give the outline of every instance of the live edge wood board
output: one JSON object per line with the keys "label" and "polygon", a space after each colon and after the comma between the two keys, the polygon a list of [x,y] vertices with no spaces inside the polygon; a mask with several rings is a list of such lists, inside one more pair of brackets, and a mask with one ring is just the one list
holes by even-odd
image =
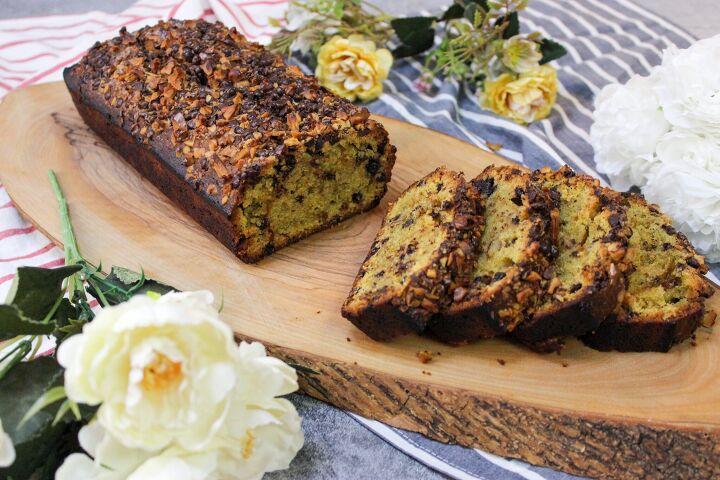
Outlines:
{"label": "live edge wood board", "polygon": [[[92,261],[145,269],[147,275],[183,290],[210,289],[218,299],[224,295],[223,317],[241,338],[263,341],[270,353],[300,367],[300,382],[303,392],[337,406],[445,442],[452,442],[585,476],[608,478],[720,478],[720,328],[700,330],[694,343],[687,342],[666,354],[598,353],[573,340],[560,355],[538,355],[502,339],[453,348],[416,335],[389,343],[375,343],[339,316],[340,306],[379,226],[386,205],[410,183],[441,164],[473,176],[489,164],[508,161],[448,136],[387,118],[381,118],[399,152],[389,192],[380,207],[276,253],[256,265],[243,264],[114,153],[83,124],[62,84],[46,84],[10,94],[0,107],[0,177],[16,205],[26,217],[59,244],[61,238],[57,210],[46,172],[54,168],[67,197],[81,250]],[[436,352],[432,363],[420,364],[415,353],[426,349]],[[717,310],[720,304],[717,295],[708,303]]]}

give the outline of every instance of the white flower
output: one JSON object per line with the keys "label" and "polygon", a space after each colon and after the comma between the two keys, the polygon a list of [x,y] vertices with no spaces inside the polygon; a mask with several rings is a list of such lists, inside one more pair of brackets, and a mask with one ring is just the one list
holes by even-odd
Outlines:
{"label": "white flower", "polygon": [[4,430],[2,425],[2,421],[0,418],[0,468],[7,467],[11,465],[15,460],[16,454],[12,440],[8,434]]}
{"label": "white flower", "polygon": [[212,436],[223,424],[229,407],[232,391],[238,380],[235,370],[236,347],[231,329],[221,321],[213,305],[210,292],[168,293],[156,300],[146,296],[137,296],[117,306],[104,308],[93,321],[84,326],[83,333],[70,338],[61,345],[58,352],[58,360],[65,368],[65,387],[69,398],[77,402],[100,406],[98,412],[99,422],[126,446],[152,450],[162,448],[174,442],[190,450],[201,448],[211,440]]}
{"label": "white flower", "polygon": [[96,420],[81,428],[77,438],[81,446],[90,456],[79,453],[74,453],[67,457],[55,475],[55,480],[125,480],[142,464],[153,456],[153,452],[127,447],[113,437]]}
{"label": "white flower", "polygon": [[712,262],[720,261],[720,144],[717,138],[711,138],[689,131],[672,131],[664,136],[657,145],[656,155],[659,162],[652,170],[643,191],[648,200],[659,205],[674,221],[679,230],[683,231],[696,248]]}
{"label": "white flower", "polygon": [[518,73],[525,73],[537,68],[542,57],[539,44],[534,41],[526,39],[516,35],[505,41],[503,48],[502,63],[511,70]]}
{"label": "white flower", "polygon": [[81,430],[79,438],[82,447],[90,455],[76,454],[69,456],[56,474],[56,480],[191,480],[260,479],[265,472],[286,468],[302,446],[303,438],[299,416],[290,401],[276,397],[297,390],[296,372],[278,359],[267,357],[264,347],[257,343],[250,344],[242,342],[237,350],[234,365],[239,380],[231,395],[231,404],[225,421],[203,448],[191,451],[177,444],[172,444],[162,450],[150,451],[125,447],[96,421]]}
{"label": "white flower", "polygon": [[[303,29],[313,22],[317,21],[321,21],[329,27],[323,32],[327,35],[332,35],[334,32],[332,26],[340,26],[340,21],[330,17],[336,13],[336,6],[337,2],[324,0],[312,0],[303,2],[291,1],[285,14],[286,26],[287,31],[297,31]],[[322,38],[316,31],[306,30],[298,35],[296,39],[293,43],[292,48],[298,50],[304,55],[308,53],[313,44]],[[325,15],[313,12],[312,8]]]}
{"label": "white flower", "polygon": [[599,172],[607,174],[613,187],[619,190],[625,190],[634,185],[644,185],[648,172],[654,162],[653,155],[656,143],[671,127],[665,118],[652,88],[657,83],[659,73],[656,69],[649,77],[634,76],[624,85],[612,84],[603,88],[595,100],[594,122],[591,128],[591,137],[595,153],[595,161]]}
{"label": "white flower", "polygon": [[715,67],[720,64],[720,34],[712,38],[701,40],[683,51],[673,47],[664,52],[660,80],[654,87],[667,119],[674,126],[720,137],[720,69]]}

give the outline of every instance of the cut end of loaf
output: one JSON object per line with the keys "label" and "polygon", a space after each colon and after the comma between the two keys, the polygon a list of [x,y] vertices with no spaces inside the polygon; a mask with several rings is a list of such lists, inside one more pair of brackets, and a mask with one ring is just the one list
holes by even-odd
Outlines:
{"label": "cut end of loaf", "polygon": [[624,208],[613,193],[602,188],[598,180],[586,175],[579,175],[566,166],[556,171],[546,168],[533,173],[533,178],[549,191],[559,211],[557,254],[542,274],[547,286],[542,302],[531,318],[519,325],[515,332],[515,337],[528,344],[540,343],[549,344],[547,340],[557,337],[582,335],[593,330],[609,315],[615,311],[619,297],[624,289],[625,254],[631,231]]}
{"label": "cut end of loaf", "polygon": [[491,166],[471,182],[473,192],[483,202],[486,225],[480,241],[479,255],[474,267],[471,282],[466,291],[454,295],[453,302],[443,315],[432,320],[430,329],[435,336],[448,343],[464,343],[481,338],[487,338],[510,332],[527,317],[529,310],[536,304],[543,289],[541,273],[547,266],[548,258],[554,254],[551,225],[555,210],[549,195],[531,179],[528,173],[517,168]]}
{"label": "cut end of loaf", "polygon": [[[465,179],[460,174],[440,168],[409,187],[389,208],[381,228],[357,277],[348,299],[342,309],[342,314],[373,338],[389,339],[395,336],[424,330],[430,317],[440,312],[448,298],[448,292],[467,282],[474,260],[482,220],[472,199],[467,196]],[[378,312],[386,312],[387,318],[383,319]],[[396,319],[407,319],[404,323]]]}
{"label": "cut end of loaf", "polygon": [[686,237],[672,227],[671,220],[654,205],[649,204],[640,196],[628,193],[625,197],[628,217],[633,232],[628,245],[630,264],[626,288],[618,313],[612,315],[591,333],[583,337],[585,344],[600,350],[637,351],[667,351],[674,345],[690,337],[699,325],[704,313],[704,299],[712,295],[712,290],[702,275],[707,269],[702,256],[697,255]]}

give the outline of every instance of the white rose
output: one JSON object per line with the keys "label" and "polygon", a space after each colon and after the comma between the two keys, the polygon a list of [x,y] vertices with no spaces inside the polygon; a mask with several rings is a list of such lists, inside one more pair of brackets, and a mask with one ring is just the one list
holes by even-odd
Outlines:
{"label": "white rose", "polygon": [[153,456],[153,452],[134,448],[128,448],[105,431],[98,421],[93,421],[81,428],[78,437],[80,445],[89,455],[78,453],[74,453],[68,456],[55,474],[55,480],[125,480],[134,471],[147,460]]}
{"label": "white rose", "polygon": [[65,387],[69,398],[77,402],[99,406],[98,421],[126,446],[153,450],[162,448],[174,442],[189,450],[200,449],[211,440],[213,434],[223,425],[237,379],[235,368],[237,349],[231,329],[221,321],[212,304],[212,294],[208,292],[169,293],[156,300],[146,296],[137,296],[117,306],[104,308],[93,321],[84,326],[82,334],[71,337],[58,348],[58,360],[65,368]]}
{"label": "white rose", "polygon": [[653,154],[657,141],[669,130],[670,126],[660,108],[658,100],[652,89],[659,73],[656,69],[649,77],[634,76],[624,85],[614,84],[604,87],[595,99],[594,121],[590,132],[595,154],[595,160],[598,171],[607,175],[613,187],[624,191],[635,185],[644,185],[649,169],[654,163]]}
{"label": "white rose", "polygon": [[673,47],[664,51],[661,78],[654,87],[666,117],[674,126],[720,137],[720,71],[717,67],[720,63],[720,34],[714,37],[698,41],[686,50],[679,50]]}
{"label": "white rose", "polygon": [[5,467],[9,467],[15,460],[16,454],[12,440],[9,436],[4,430],[2,425],[2,421],[0,418],[0,468]]}
{"label": "white rose", "polygon": [[659,205],[673,220],[679,230],[686,234],[695,247],[712,262],[720,261],[720,145],[716,139],[685,131],[672,131],[664,136],[657,145],[656,156],[659,162],[652,170],[643,191],[648,200]]}
{"label": "white rose", "polygon": [[82,429],[79,437],[81,445],[90,456],[82,454],[70,455],[56,475],[56,480],[191,480],[260,479],[265,472],[286,468],[304,443],[300,419],[293,405],[289,401],[276,397],[297,390],[296,372],[280,360],[266,356],[265,348],[259,343],[242,343],[237,348],[234,365],[238,380],[231,396],[230,408],[223,424],[202,449],[190,451],[177,444],[172,444],[161,450],[149,451],[124,447],[96,421]]}

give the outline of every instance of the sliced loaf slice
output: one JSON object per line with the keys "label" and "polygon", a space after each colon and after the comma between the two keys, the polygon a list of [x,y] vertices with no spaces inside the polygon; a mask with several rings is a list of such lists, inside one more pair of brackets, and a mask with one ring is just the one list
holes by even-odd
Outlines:
{"label": "sliced loaf slice", "polygon": [[697,254],[685,236],[673,228],[670,219],[659,211],[655,205],[648,204],[640,195],[626,194],[627,215],[633,233],[629,241],[630,272],[627,279],[627,286],[619,313],[611,315],[591,333],[583,337],[584,343],[598,350],[639,351],[667,351],[674,345],[690,337],[698,327],[704,314],[704,299],[712,295],[712,289],[702,275],[708,270],[703,257]]}
{"label": "sliced loaf slice", "polygon": [[528,317],[528,313],[542,295],[544,284],[541,274],[548,266],[548,258],[554,254],[551,225],[553,214],[552,201],[546,191],[532,180],[529,174],[515,167],[501,166],[490,166],[471,182],[471,189],[477,198],[476,202],[484,205],[484,214],[486,225],[480,240],[480,253],[475,264],[471,284],[466,288],[460,286],[453,291],[453,303],[442,314],[432,319],[429,330],[440,339],[448,343],[459,344],[482,338],[487,338],[513,331],[517,325]]}
{"label": "sliced loaf slice", "polygon": [[546,168],[533,173],[533,179],[548,189],[559,211],[558,253],[542,276],[548,281],[545,297],[531,318],[521,323],[514,331],[514,336],[536,350],[547,351],[562,347],[561,337],[582,335],[595,329],[618,307],[624,286],[625,257],[628,239],[631,234],[624,208],[618,195],[601,187],[599,181],[587,175],[578,175],[567,166],[555,171]]}
{"label": "sliced loaf slice", "polygon": [[389,208],[379,232],[360,270],[347,300],[342,308],[342,315],[373,339],[388,340],[400,335],[423,331],[429,319],[451,300],[449,294],[461,285],[467,285],[473,267],[482,226],[482,217],[473,199],[467,195],[467,183],[461,174],[439,168],[407,189]]}

